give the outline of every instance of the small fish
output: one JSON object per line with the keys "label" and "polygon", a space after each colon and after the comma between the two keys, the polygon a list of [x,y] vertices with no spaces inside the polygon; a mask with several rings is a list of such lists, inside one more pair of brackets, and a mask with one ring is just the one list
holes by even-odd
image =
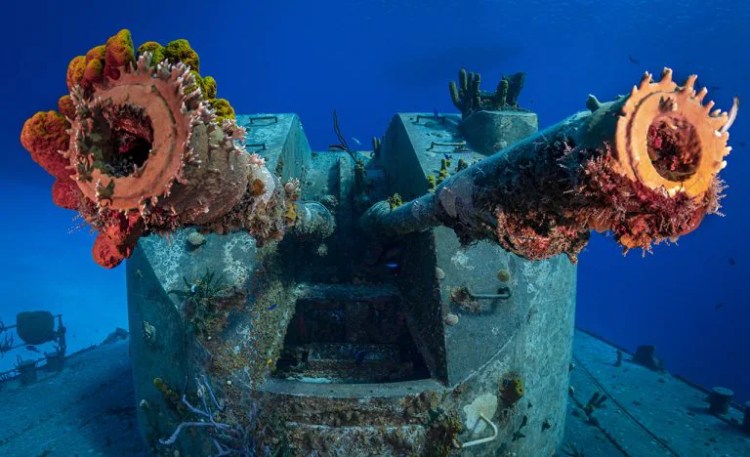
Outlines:
{"label": "small fish", "polygon": [[441,118],[439,112],[437,108],[434,108],[433,111],[433,115],[435,119]]}
{"label": "small fish", "polygon": [[744,148],[748,145],[743,141],[738,141],[737,143],[740,147]]}
{"label": "small fish", "polygon": [[197,289],[197,284],[192,284],[190,288],[190,292],[192,293],[196,293]]}
{"label": "small fish", "polygon": [[36,347],[36,346],[31,345],[27,345],[26,348],[28,350],[36,353],[40,353],[40,352]]}
{"label": "small fish", "polygon": [[395,270],[396,270],[399,268],[399,264],[397,262],[391,261],[390,262],[386,262],[385,265],[388,269]]}
{"label": "small fish", "polygon": [[362,144],[360,140],[359,140],[355,137],[351,137],[351,138],[353,141],[357,146],[361,146]]}
{"label": "small fish", "polygon": [[627,54],[629,55],[627,56],[630,63],[634,64],[638,64],[640,63],[638,59],[637,59],[633,56],[631,54]]}
{"label": "small fish", "polygon": [[731,266],[735,266],[736,264],[736,260],[734,258],[730,257],[728,260],[729,265]]}
{"label": "small fish", "polygon": [[718,311],[719,309],[723,308],[724,304],[720,302],[718,303],[714,306],[714,309]]}
{"label": "small fish", "polygon": [[268,311],[275,309],[277,306],[277,304],[275,303],[273,304],[268,307],[267,308]]}
{"label": "small fish", "polygon": [[449,161],[452,160],[452,155],[445,153],[444,154],[444,158]]}

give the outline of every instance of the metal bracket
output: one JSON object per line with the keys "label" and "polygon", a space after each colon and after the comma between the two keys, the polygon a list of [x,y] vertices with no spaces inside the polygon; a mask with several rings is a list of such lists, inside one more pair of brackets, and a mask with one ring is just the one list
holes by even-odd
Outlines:
{"label": "metal bracket", "polygon": [[433,141],[426,151],[431,151],[437,147],[452,147],[454,152],[465,152],[468,150],[466,141],[456,142],[435,142]]}
{"label": "metal bracket", "polygon": [[248,127],[254,124],[254,121],[264,121],[269,120],[274,121],[267,124],[263,124],[262,126],[274,124],[278,122],[278,116],[273,115],[269,115],[267,116],[263,116],[251,117],[246,125],[246,127]]}
{"label": "metal bracket", "polygon": [[259,149],[251,151],[256,153],[260,151],[264,151],[268,148],[266,148],[266,143],[251,143],[249,144],[245,144],[245,146],[249,151],[251,147],[252,148],[259,148]]}
{"label": "metal bracket", "polygon": [[466,290],[471,298],[477,300],[483,299],[487,300],[502,299],[509,299],[511,296],[511,292],[509,287],[502,287],[498,289],[498,293],[494,294],[482,294],[474,293],[467,288]]}
{"label": "metal bracket", "polygon": [[431,114],[428,115],[418,114],[415,121],[414,122],[415,124],[419,124],[420,120],[423,119],[434,119],[439,121],[443,124],[445,123],[446,119],[447,118],[443,115],[437,114],[439,115]]}
{"label": "metal bracket", "polygon": [[482,444],[488,443],[494,441],[498,437],[499,433],[497,426],[484,415],[483,413],[479,413],[479,418],[482,420],[492,428],[493,432],[492,436],[481,438],[463,443],[462,442],[461,448],[465,448]]}

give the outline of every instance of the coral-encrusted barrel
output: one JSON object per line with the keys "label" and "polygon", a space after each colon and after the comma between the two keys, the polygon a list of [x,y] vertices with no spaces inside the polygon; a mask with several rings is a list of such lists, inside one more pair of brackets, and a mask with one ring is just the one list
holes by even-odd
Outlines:
{"label": "coral-encrusted barrel", "polygon": [[648,250],[653,244],[674,239],[697,228],[705,215],[717,212],[723,186],[718,174],[726,164],[723,159],[730,151],[727,132],[736,113],[736,102],[730,114],[711,110],[714,102],[702,103],[707,90],[694,91],[695,76],[691,76],[682,87],[673,83],[671,70],[665,68],[660,81],[654,82],[648,72],[629,95],[609,103],[600,103],[592,96],[589,101],[590,112],[578,113],[530,138],[510,146],[447,179],[436,190],[394,210],[382,202],[372,207],[362,220],[363,226],[378,234],[404,234],[439,225],[451,226],[465,242],[480,239],[494,239],[505,249],[529,259],[544,259],[565,252],[573,261],[588,241],[591,230],[612,231],[620,245],[626,250],[639,247]]}
{"label": "coral-encrusted barrel", "polygon": [[168,232],[187,225],[196,225],[204,229],[223,233],[235,230],[247,230],[261,242],[267,239],[280,239],[290,222],[287,218],[297,194],[297,184],[281,185],[257,155],[248,153],[238,141],[244,139],[245,130],[237,126],[231,106],[224,99],[217,99],[215,81],[198,73],[198,57],[185,40],[176,40],[164,46],[149,41],[139,48],[136,57],[129,31],[123,30],[101,45],[70,61],[66,80],[71,94],[60,98],[58,112],[37,113],[25,123],[21,136],[22,143],[40,165],[57,178],[53,186],[53,201],[60,206],[76,210],[99,232],[93,251],[94,258],[102,266],[113,267],[129,256],[138,238],[149,232]]}

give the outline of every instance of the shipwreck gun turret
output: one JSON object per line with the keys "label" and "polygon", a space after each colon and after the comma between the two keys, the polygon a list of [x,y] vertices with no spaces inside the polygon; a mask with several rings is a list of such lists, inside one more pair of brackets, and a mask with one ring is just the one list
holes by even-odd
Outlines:
{"label": "shipwreck gun turret", "polygon": [[100,265],[112,268],[126,258],[130,342],[139,430],[155,454],[250,455],[261,452],[279,455],[551,455],[562,440],[568,388],[576,289],[576,267],[558,253],[575,259],[593,230],[611,230],[625,249],[644,247],[694,231],[706,214],[718,211],[728,131],[738,110],[712,112],[692,77],[679,87],[666,69],[657,82],[648,73],[629,95],[605,104],[589,98],[588,109],[537,134],[536,114],[516,106],[523,75],[503,78],[495,93],[481,92],[479,75],[462,73],[450,94],[463,115],[398,113],[371,151],[350,151],[335,120],[342,147],[313,154],[296,114],[235,115],[227,100],[216,98],[216,81],[199,73],[199,58],[185,40],[133,47],[128,31],[123,31],[69,63],[67,80],[70,93],[59,100],[59,111],[37,113],[25,123],[20,139],[35,161],[56,178],[52,191],[54,204],[77,211],[98,232],[93,256]]}
{"label": "shipwreck gun turret", "polygon": [[601,103],[591,95],[587,104],[590,112],[582,112],[517,143],[455,174],[440,184],[436,190],[397,208],[383,201],[375,205],[362,217],[362,227],[377,235],[401,235],[442,225],[453,228],[461,240],[494,239],[504,248],[528,259],[543,259],[565,252],[573,261],[588,241],[590,230],[612,231],[625,250],[638,247],[646,249],[663,240],[672,240],[695,229],[706,214],[718,212],[722,186],[718,173],[726,164],[728,130],[736,115],[737,102],[729,113],[711,110],[714,102],[702,103],[707,89],[695,90],[696,76],[691,76],[681,87],[672,81],[672,71],[665,68],[658,82],[648,72],[629,95],[607,103]]}

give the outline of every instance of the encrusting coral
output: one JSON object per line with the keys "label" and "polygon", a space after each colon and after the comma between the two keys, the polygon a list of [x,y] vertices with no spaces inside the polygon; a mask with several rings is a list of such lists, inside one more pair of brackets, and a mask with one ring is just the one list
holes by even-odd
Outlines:
{"label": "encrusting coral", "polygon": [[164,46],[150,40],[135,50],[129,30],[122,30],[100,45],[70,60],[66,77],[69,94],[60,98],[57,111],[38,112],[25,122],[20,139],[34,160],[56,179],[53,185],[53,202],[59,206],[77,211],[98,232],[93,251],[94,259],[102,266],[112,268],[129,256],[139,237],[149,232],[164,233],[186,225],[195,225],[204,230],[222,233],[235,230],[246,230],[260,241],[282,238],[289,222],[284,218],[295,204],[299,183],[283,184],[266,168],[262,157],[247,152],[238,140],[244,140],[245,131],[236,124],[233,110],[228,101],[216,97],[216,82],[211,76],[200,76],[199,57],[186,40],[175,40]]}
{"label": "encrusting coral", "polygon": [[458,83],[451,81],[449,87],[451,98],[454,104],[461,112],[464,119],[476,111],[487,110],[518,110],[518,99],[525,80],[525,74],[521,72],[508,76],[503,76],[494,92],[481,91],[481,74],[460,69]]}

